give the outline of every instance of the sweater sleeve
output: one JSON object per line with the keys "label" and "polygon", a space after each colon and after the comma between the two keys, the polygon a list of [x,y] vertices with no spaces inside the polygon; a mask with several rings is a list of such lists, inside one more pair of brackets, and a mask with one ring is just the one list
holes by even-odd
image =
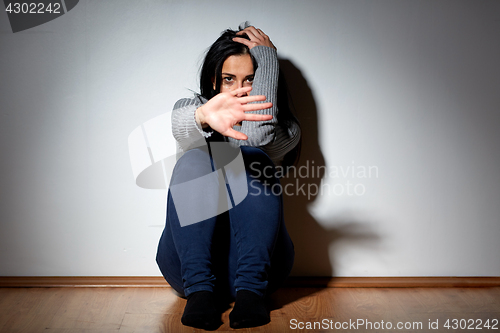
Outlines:
{"label": "sweater sleeve", "polygon": [[290,127],[278,126],[276,130],[275,140],[272,142],[262,147],[261,147],[268,155],[275,164],[277,166],[281,164],[286,154],[295,148],[300,141],[301,135],[301,131],[299,125],[296,123],[294,121]]}
{"label": "sweater sleeve", "polygon": [[[263,121],[243,121],[241,128],[236,129],[248,136],[248,140],[236,140],[238,145],[243,145],[259,147],[267,144],[273,141],[276,133],[277,117],[278,112],[277,103],[277,92],[279,69],[279,65],[276,50],[266,46],[255,46],[250,51],[256,60],[258,65],[255,75],[250,95],[262,95],[266,96],[266,102],[272,102],[273,106],[269,109],[266,109],[250,112],[251,113],[274,116],[271,120]],[[264,103],[262,102],[254,102],[257,103]]]}
{"label": "sweater sleeve", "polygon": [[233,128],[242,132],[248,136],[248,140],[237,140],[228,138],[231,143],[235,145],[244,145],[258,147],[262,149],[266,152],[276,165],[280,165],[285,155],[297,146],[300,140],[301,134],[300,126],[292,121],[290,126],[286,126],[278,122],[277,92],[278,90],[279,65],[276,50],[266,46],[255,46],[250,51],[255,58],[258,64],[252,88],[251,95],[262,95],[266,96],[266,102],[273,102],[272,108],[251,112],[258,114],[269,114],[273,116],[272,120],[258,122],[254,121],[243,121],[241,127]]}
{"label": "sweater sleeve", "polygon": [[181,150],[186,151],[191,148],[194,144],[202,139],[210,137],[212,133],[211,129],[204,130],[198,125],[195,119],[195,112],[198,107],[204,104],[204,101],[196,97],[195,98],[189,99],[185,98],[180,100],[175,103],[172,113],[172,132],[174,137],[178,143]]}

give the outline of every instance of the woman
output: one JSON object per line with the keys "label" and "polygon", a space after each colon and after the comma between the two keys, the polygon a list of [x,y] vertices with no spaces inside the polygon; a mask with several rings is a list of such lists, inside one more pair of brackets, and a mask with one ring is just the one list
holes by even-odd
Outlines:
{"label": "woman", "polygon": [[[265,296],[277,289],[290,273],[294,257],[293,246],[284,224],[281,191],[271,190],[280,185],[274,171],[275,165],[281,165],[288,155],[296,149],[300,141],[300,127],[285,103],[278,103],[278,87],[279,68],[276,49],[263,30],[250,26],[238,31],[226,30],[208,50],[202,68],[200,82],[201,94],[192,99],[181,99],[175,104],[172,116],[173,133],[183,154],[174,168],[168,196],[166,225],[158,246],[157,262],[165,278],[176,291],[188,299],[181,321],[184,325],[211,330],[220,326],[222,313],[230,301],[235,300],[235,305],[229,316],[231,328],[255,327],[271,321],[265,305]],[[230,178],[239,176],[237,171],[231,176],[224,166],[238,154],[242,155],[244,166],[243,181],[248,192],[243,200],[236,200],[238,189],[231,185]],[[226,141],[225,157],[215,159],[215,149]],[[220,209],[214,215],[211,203],[219,205],[225,201],[226,209]],[[205,216],[188,222],[185,217],[190,214]],[[284,105],[278,114],[278,104]],[[219,178],[211,177],[219,172]]]}

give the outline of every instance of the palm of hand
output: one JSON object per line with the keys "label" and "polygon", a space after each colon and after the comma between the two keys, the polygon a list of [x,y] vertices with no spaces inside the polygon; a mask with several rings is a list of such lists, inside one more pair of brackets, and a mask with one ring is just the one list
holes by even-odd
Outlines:
{"label": "palm of hand", "polygon": [[232,132],[234,126],[245,119],[245,115],[243,105],[238,100],[239,98],[228,93],[220,93],[211,99],[206,105],[206,114],[205,119],[212,129],[226,136]]}
{"label": "palm of hand", "polygon": [[272,103],[269,102],[256,104],[247,104],[256,101],[263,101],[267,98],[262,95],[246,96],[238,97],[239,94],[245,94],[251,91],[251,87],[243,87],[229,92],[220,93],[211,99],[201,107],[203,122],[207,124],[214,130],[225,136],[231,137],[238,140],[244,140],[248,139],[247,135],[233,129],[233,126],[243,121],[263,121],[272,119],[272,115],[250,114],[245,112],[272,108]]}

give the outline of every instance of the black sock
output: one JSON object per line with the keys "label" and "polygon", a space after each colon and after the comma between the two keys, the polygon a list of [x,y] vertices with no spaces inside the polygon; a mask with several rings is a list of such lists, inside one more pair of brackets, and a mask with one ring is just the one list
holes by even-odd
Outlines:
{"label": "black sock", "polygon": [[221,319],[221,314],[217,305],[214,293],[209,291],[199,291],[191,294],[187,297],[187,301],[181,321],[183,325],[189,326],[206,330],[215,330],[222,324]]}
{"label": "black sock", "polygon": [[270,317],[266,306],[264,297],[262,297],[255,293],[247,290],[241,290],[237,292],[235,304],[233,309],[229,315],[230,323],[230,327],[235,328],[243,328],[254,327],[264,325],[270,322]]}

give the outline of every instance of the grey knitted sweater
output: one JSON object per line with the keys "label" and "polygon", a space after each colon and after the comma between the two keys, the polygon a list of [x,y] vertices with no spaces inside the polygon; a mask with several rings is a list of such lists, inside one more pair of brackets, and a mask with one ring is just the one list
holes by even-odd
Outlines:
{"label": "grey knitted sweater", "polygon": [[[273,102],[273,108],[251,112],[258,114],[269,114],[273,116],[272,120],[262,121],[243,121],[241,126],[234,126],[233,128],[247,135],[249,140],[238,140],[224,136],[224,140],[235,146],[252,146],[262,148],[276,165],[280,165],[285,155],[297,145],[300,139],[300,127],[294,121],[291,126],[286,127],[278,122],[277,93],[279,66],[276,50],[266,46],[255,46],[250,51],[255,58],[258,64],[252,87],[251,95],[266,95],[266,102]],[[197,96],[190,99],[181,99],[175,103],[172,114],[172,132],[178,144],[178,149],[182,152],[193,148],[201,139],[210,137],[214,132],[210,127],[203,129],[195,122],[195,113],[197,108],[207,102],[205,98]]]}

